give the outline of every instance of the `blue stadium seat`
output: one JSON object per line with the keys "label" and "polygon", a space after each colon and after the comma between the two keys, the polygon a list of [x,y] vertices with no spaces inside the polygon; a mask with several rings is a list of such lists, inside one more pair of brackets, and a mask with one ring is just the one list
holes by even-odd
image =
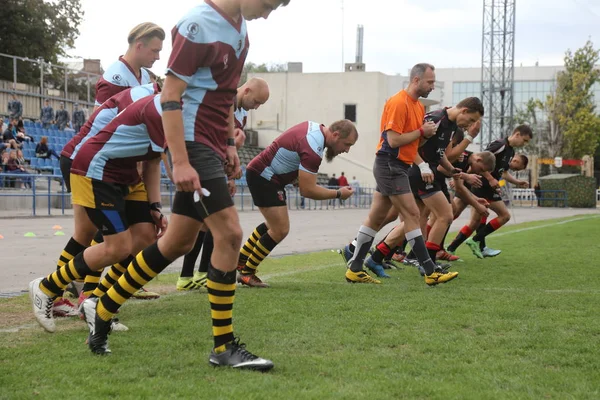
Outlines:
{"label": "blue stadium seat", "polygon": [[52,166],[54,169],[59,168],[60,170],[59,160],[57,159],[52,159]]}
{"label": "blue stadium seat", "polygon": [[60,168],[56,168],[56,166],[53,170],[53,174],[56,175],[61,176],[61,172]]}
{"label": "blue stadium seat", "polygon": [[32,157],[30,161],[30,164],[32,168],[39,168],[39,163],[40,159],[36,157]]}

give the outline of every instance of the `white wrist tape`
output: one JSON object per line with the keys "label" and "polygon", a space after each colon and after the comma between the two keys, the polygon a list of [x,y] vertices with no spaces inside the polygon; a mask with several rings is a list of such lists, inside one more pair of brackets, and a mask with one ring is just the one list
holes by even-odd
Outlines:
{"label": "white wrist tape", "polygon": [[418,165],[418,166],[420,170],[421,174],[433,174],[432,170],[431,170],[429,165],[425,161]]}
{"label": "white wrist tape", "polygon": [[473,143],[474,138],[470,135],[465,135],[465,137],[463,137],[471,143]]}

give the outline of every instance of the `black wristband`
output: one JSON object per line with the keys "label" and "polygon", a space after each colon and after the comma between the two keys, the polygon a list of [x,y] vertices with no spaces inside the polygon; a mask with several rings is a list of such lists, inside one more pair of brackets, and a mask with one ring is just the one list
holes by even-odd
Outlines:
{"label": "black wristband", "polygon": [[160,104],[163,112],[166,111],[168,111],[181,110],[182,108],[181,102],[173,101],[168,101]]}
{"label": "black wristband", "polygon": [[336,199],[340,199],[342,195],[341,190],[338,189],[336,192]]}
{"label": "black wristband", "polygon": [[160,202],[155,202],[150,204],[150,210],[152,211],[156,211],[161,212],[162,206]]}
{"label": "black wristband", "polygon": [[227,146],[231,146],[235,147],[236,146],[235,141],[235,139],[233,138],[227,138]]}

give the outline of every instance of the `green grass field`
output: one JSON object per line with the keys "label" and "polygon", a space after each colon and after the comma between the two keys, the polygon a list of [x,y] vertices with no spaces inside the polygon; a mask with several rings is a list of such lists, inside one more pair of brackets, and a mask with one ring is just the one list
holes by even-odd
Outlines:
{"label": "green grass field", "polygon": [[[32,323],[27,296],[0,301],[0,313],[25,329],[0,334],[0,399],[83,399],[235,399],[600,399],[600,319],[598,315],[600,280],[597,274],[600,218],[582,217],[511,226],[488,238],[488,246],[503,249],[503,253],[494,259],[476,260],[465,246],[458,251],[465,261],[453,264],[461,276],[449,284],[429,289],[413,267],[391,272],[393,278],[380,285],[349,285],[343,280],[344,267],[338,254],[325,252],[266,260],[260,271],[273,287],[263,290],[239,288],[234,309],[234,328],[251,351],[275,361],[275,369],[268,373],[246,372],[212,368],[206,363],[212,342],[207,293],[172,293],[157,301],[127,303],[119,317],[131,330],[110,335],[111,357],[91,356],[84,342],[88,333],[84,323],[76,319],[58,321],[59,332],[50,335]],[[176,276],[164,275],[154,284],[174,286]]]}

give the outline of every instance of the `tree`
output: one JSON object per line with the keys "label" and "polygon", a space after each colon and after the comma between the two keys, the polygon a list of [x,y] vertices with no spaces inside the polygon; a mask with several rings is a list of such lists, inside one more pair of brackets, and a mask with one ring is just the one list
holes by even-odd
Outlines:
{"label": "tree", "polygon": [[594,154],[600,142],[600,118],[596,113],[592,88],[594,84],[600,81],[600,70],[595,66],[600,59],[599,52],[594,49],[592,41],[587,41],[585,46],[577,50],[574,54],[568,49],[565,56],[565,70],[558,73],[554,92],[548,95],[545,102],[530,99],[523,109],[519,110],[516,115],[517,122],[527,122],[534,128],[535,136],[534,144],[538,155],[553,158],[559,156],[578,159],[586,155]]}
{"label": "tree", "polygon": [[258,73],[281,72],[287,72],[287,64],[264,64],[266,63],[260,64],[256,64],[252,62],[247,62],[244,66],[241,76],[240,85],[244,84],[247,80],[248,73]]}
{"label": "tree", "polygon": [[[58,58],[66,55],[66,51],[74,46],[74,42],[79,34],[78,28],[83,18],[83,13],[80,0],[54,0],[50,2],[42,0],[14,0],[3,2],[2,11],[4,18],[4,23],[0,24],[0,49],[7,54],[34,59],[41,58],[47,62],[58,64]],[[18,79],[19,83],[39,84],[39,66],[26,62],[18,62]],[[0,79],[13,81],[13,70],[12,59],[0,56]]]}

